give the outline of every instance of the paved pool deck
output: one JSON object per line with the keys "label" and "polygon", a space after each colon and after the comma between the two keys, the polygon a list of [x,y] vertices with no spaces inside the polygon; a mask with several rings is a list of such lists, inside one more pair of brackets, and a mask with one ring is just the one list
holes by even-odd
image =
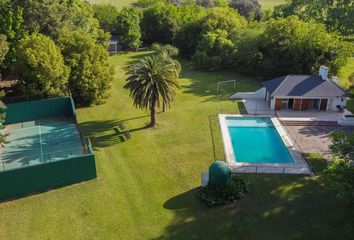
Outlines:
{"label": "paved pool deck", "polygon": [[330,146],[332,143],[330,136],[330,132],[335,131],[340,131],[349,133],[354,131],[354,126],[285,126],[290,136],[299,144],[301,148],[304,153],[320,153],[325,160],[330,160],[331,156],[330,151]]}
{"label": "paved pool deck", "polygon": [[243,163],[237,162],[237,158],[234,153],[232,145],[231,139],[226,121],[226,117],[254,117],[249,115],[231,114],[219,114],[219,122],[222,136],[225,155],[227,164],[229,165],[233,173],[262,173],[285,174],[294,174],[311,175],[313,174],[308,165],[304,159],[300,150],[296,148],[294,142],[291,138],[287,132],[278,120],[274,115],[259,115],[255,117],[265,117],[270,118],[275,127],[293,159],[295,163]]}

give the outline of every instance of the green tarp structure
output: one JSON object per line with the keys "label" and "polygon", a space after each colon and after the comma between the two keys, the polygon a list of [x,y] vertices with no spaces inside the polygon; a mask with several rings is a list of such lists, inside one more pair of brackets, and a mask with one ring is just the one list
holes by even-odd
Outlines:
{"label": "green tarp structure", "polygon": [[228,182],[231,177],[231,170],[227,164],[225,162],[221,161],[216,161],[212,163],[209,168],[209,182],[208,184],[212,186],[225,186]]}
{"label": "green tarp structure", "polygon": [[[90,143],[86,146],[81,135],[82,142],[85,152],[80,156],[74,156],[70,158],[29,166],[11,170],[1,169],[1,161],[0,164],[0,200],[4,200],[11,199],[34,193],[41,192],[51,189],[96,178],[96,172],[95,157]],[[7,105],[6,124],[11,124],[37,120],[38,119],[64,116],[73,118],[76,125],[76,113],[74,103],[71,97],[58,98],[25,102]]]}

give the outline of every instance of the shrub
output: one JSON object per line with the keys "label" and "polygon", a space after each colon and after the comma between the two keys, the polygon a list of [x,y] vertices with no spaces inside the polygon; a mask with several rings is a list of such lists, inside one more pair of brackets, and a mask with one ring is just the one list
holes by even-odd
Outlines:
{"label": "shrub", "polygon": [[334,159],[336,160],[331,161],[325,172],[326,176],[329,181],[329,186],[336,190],[338,197],[348,200],[353,204],[354,204],[354,168],[349,160],[338,159]]}
{"label": "shrub", "polygon": [[153,43],[151,47],[152,50],[159,54],[161,53],[165,53],[170,56],[173,57],[175,57],[179,55],[179,49],[169,44],[163,45],[157,43]]}
{"label": "shrub", "polygon": [[226,204],[234,202],[237,200],[241,199],[248,191],[249,187],[249,182],[246,180],[237,175],[233,175],[225,187],[219,187],[207,185],[206,187],[202,188],[200,194],[201,200],[207,204],[209,206],[214,206]]}
{"label": "shrub", "polygon": [[345,133],[341,132],[331,132],[332,144],[330,147],[333,159],[326,169],[325,173],[330,186],[337,191],[338,196],[344,199],[348,199],[354,205],[354,167],[353,163],[354,159],[354,132],[350,134]]}

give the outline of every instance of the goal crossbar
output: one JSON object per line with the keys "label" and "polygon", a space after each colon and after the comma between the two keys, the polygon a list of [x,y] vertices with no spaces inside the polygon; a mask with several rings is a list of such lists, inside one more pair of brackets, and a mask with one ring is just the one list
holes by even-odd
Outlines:
{"label": "goal crossbar", "polygon": [[236,85],[236,80],[225,80],[227,81],[223,81],[217,82],[217,92],[219,92],[220,84],[230,83],[233,82],[233,86],[235,89]]}

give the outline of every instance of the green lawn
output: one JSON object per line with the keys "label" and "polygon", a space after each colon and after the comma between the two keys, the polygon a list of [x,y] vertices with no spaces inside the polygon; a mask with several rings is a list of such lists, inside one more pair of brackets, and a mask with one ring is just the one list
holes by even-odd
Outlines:
{"label": "green lawn", "polygon": [[[257,89],[260,85],[259,81],[230,72],[203,72],[192,70],[187,62],[183,62],[183,70],[180,85],[175,101],[167,112],[158,114],[158,126],[153,129],[142,129],[149,120],[147,112],[134,108],[127,92],[122,88],[125,77],[123,69],[127,64],[148,53],[133,53],[111,57],[111,61],[115,67],[116,75],[113,85],[111,98],[105,104],[88,108],[77,109],[81,130],[90,137],[95,148],[98,178],[95,180],[62,188],[0,204],[0,239],[156,239],[336,239],[352,239],[354,228],[353,222],[354,216],[353,210],[335,198],[334,194],[326,188],[320,176],[312,177],[277,175],[246,175],[251,181],[251,191],[243,200],[234,205],[210,209],[201,204],[197,197],[201,173],[207,171],[209,164],[214,160],[213,141],[216,147],[216,158],[223,159],[220,135],[215,117],[216,112],[237,112],[239,104],[227,100],[228,96],[237,91],[251,91]],[[119,121],[124,121],[132,133],[132,139],[122,143],[113,129]],[[224,89],[220,94],[216,94],[216,81],[238,79],[241,85],[235,89]],[[310,156],[318,170],[323,165],[316,155]],[[212,142],[211,131],[214,137]]]}
{"label": "green lawn", "polygon": [[[132,3],[136,1],[134,0],[87,0],[92,4],[105,3],[109,3],[115,5],[119,7],[129,6]],[[285,0],[259,0],[260,4],[261,4],[263,9],[270,9],[277,5],[278,5],[285,2]]]}
{"label": "green lawn", "polygon": [[136,0],[88,0],[89,3],[94,4],[106,3],[114,5],[118,7],[121,7],[128,6]]}
{"label": "green lawn", "polygon": [[259,0],[259,2],[261,5],[263,9],[271,9],[280,4],[285,3],[285,0]]}

